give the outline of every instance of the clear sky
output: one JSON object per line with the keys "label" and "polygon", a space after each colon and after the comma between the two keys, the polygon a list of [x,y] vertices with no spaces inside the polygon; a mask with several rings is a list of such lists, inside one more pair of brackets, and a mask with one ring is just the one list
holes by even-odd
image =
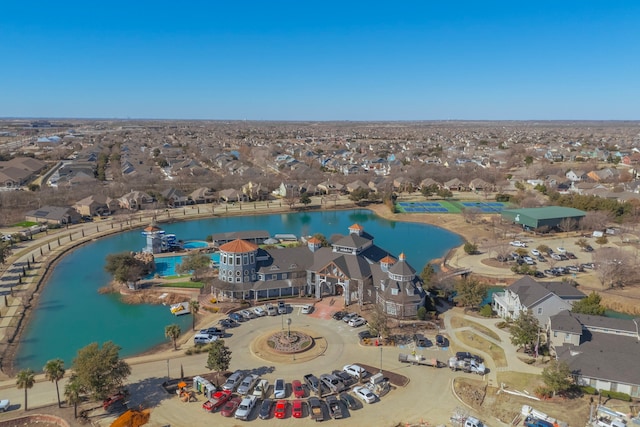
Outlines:
{"label": "clear sky", "polygon": [[47,117],[291,120],[469,120],[640,119],[640,0],[482,1],[430,0],[377,2],[313,0],[279,1],[206,0],[202,1],[49,1],[4,1],[0,10],[0,117]]}

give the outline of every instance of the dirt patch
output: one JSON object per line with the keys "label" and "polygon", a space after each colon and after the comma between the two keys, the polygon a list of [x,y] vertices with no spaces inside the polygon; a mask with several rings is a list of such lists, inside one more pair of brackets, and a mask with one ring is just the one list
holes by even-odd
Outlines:
{"label": "dirt patch", "polygon": [[499,342],[501,341],[500,337],[496,333],[490,329],[484,326],[472,321],[462,318],[456,316],[451,318],[451,323],[454,328],[469,327],[473,328],[479,332],[490,337]]}
{"label": "dirt patch", "polygon": [[588,397],[583,397],[571,399],[556,398],[543,401],[539,401],[509,394],[499,389],[488,386],[480,380],[457,378],[454,381],[454,390],[458,396],[465,404],[482,413],[491,414],[502,422],[510,425],[519,415],[523,405],[528,405],[562,421],[575,425],[586,425],[588,418],[590,401]]}
{"label": "dirt patch", "polygon": [[404,387],[409,383],[410,379],[407,377],[391,371],[384,370],[380,371],[380,367],[374,367],[366,364],[358,363],[357,364],[372,374],[376,374],[382,372],[385,378],[388,378],[390,383],[395,386]]}

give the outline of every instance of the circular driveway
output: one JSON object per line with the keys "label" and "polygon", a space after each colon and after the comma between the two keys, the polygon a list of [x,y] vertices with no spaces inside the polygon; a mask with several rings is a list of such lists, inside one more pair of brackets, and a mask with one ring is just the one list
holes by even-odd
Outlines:
{"label": "circular driveway", "polygon": [[[410,378],[409,384],[405,387],[398,387],[376,402],[353,411],[341,423],[348,425],[392,426],[398,423],[418,423],[423,420],[431,425],[447,423],[454,408],[461,405],[451,393],[451,380],[456,374],[445,368],[439,369],[423,366],[414,366],[398,362],[398,352],[411,353],[412,348],[360,346],[357,333],[367,327],[352,328],[343,322],[327,318],[327,311],[318,305],[316,311],[310,315],[300,314],[300,307],[292,306],[286,315],[253,319],[229,330],[230,336],[224,339],[232,352],[231,370],[241,369],[254,371],[273,384],[276,378],[284,378],[287,383],[311,373],[318,377],[352,363],[360,363],[393,371]],[[297,355],[288,355],[280,360],[266,360],[250,350],[255,339],[272,330],[287,330],[287,318],[291,318],[291,330],[298,328],[326,342],[326,350],[311,360],[293,360]],[[213,422],[222,426],[238,426],[240,421],[205,412],[200,406],[204,401],[203,395],[198,395],[198,403],[183,403],[175,396],[161,397],[153,403],[151,419],[154,425],[200,425]],[[206,373],[206,354],[171,359],[174,378],[177,366],[183,367],[186,376]],[[149,374],[142,371],[155,370],[157,376],[166,378],[167,367],[162,360],[133,366],[133,377],[149,378]],[[253,411],[249,423],[310,425],[315,422],[309,418],[297,419],[292,418],[263,420],[257,419],[257,410]],[[426,357],[447,361],[450,351],[434,349],[416,349]],[[136,400],[132,397],[131,404],[144,403],[145,397],[141,392]]]}

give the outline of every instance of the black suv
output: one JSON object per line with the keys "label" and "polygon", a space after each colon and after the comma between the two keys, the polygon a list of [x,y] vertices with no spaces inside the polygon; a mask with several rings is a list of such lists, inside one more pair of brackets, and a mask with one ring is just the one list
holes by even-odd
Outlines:
{"label": "black suv", "polygon": [[416,346],[421,347],[428,347],[430,344],[428,339],[421,334],[414,334],[413,339]]}
{"label": "black suv", "polygon": [[439,347],[446,347],[448,343],[448,340],[443,336],[439,334],[435,336],[436,340],[436,345]]}
{"label": "black suv", "polygon": [[473,360],[477,362],[477,363],[481,363],[484,361],[483,360],[480,356],[472,354],[468,352],[457,352],[455,357],[459,360]]}

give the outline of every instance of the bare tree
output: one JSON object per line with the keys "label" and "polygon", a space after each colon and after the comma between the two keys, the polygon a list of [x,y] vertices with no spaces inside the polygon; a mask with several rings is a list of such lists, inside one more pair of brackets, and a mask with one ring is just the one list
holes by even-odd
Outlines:
{"label": "bare tree", "polygon": [[571,231],[575,229],[577,224],[577,221],[571,218],[564,218],[559,224],[558,226],[560,230],[566,233]]}

